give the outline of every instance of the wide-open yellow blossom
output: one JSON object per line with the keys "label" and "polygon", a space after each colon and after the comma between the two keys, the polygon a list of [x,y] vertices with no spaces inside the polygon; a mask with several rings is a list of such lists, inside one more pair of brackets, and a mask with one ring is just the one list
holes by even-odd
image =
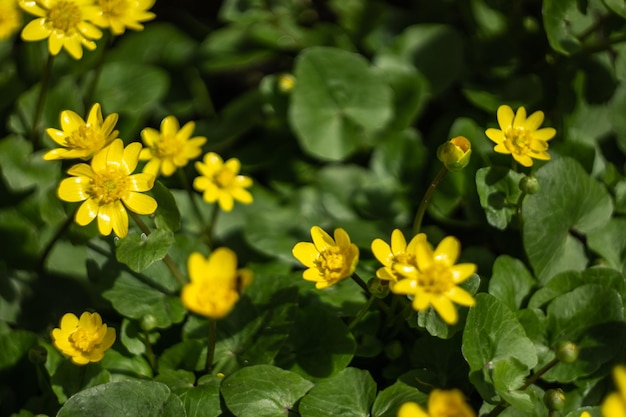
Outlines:
{"label": "wide-open yellow blossom", "polygon": [[217,202],[222,210],[227,211],[231,211],[234,205],[235,200],[245,204],[249,204],[253,202],[253,197],[246,188],[250,187],[253,183],[251,178],[239,174],[241,166],[240,161],[236,158],[232,158],[224,162],[222,158],[217,154],[213,152],[209,152],[204,157],[202,162],[196,162],[195,166],[200,175],[194,179],[193,186],[196,190],[203,192],[203,198],[206,202],[211,203]]}
{"label": "wide-open yellow blossom", "polygon": [[27,12],[38,17],[26,24],[20,36],[26,41],[38,41],[48,38],[48,48],[51,55],[57,55],[63,47],[74,59],[82,59],[83,51],[82,47],[92,50],[96,48],[95,40],[102,36],[102,32],[91,23],[98,13],[98,8],[94,5],[92,0],[19,0],[20,6]]}
{"label": "wide-open yellow blossom", "polygon": [[540,111],[536,111],[527,118],[525,107],[520,107],[515,114],[510,106],[502,105],[497,109],[497,118],[500,129],[490,128],[485,131],[486,136],[496,144],[493,151],[504,154],[511,154],[515,160],[524,166],[529,167],[533,165],[533,159],[546,160],[550,160],[550,154],[547,152],[548,146],[547,142],[555,136],[556,132],[554,128],[539,128],[544,119],[544,113]]}
{"label": "wide-open yellow blossom", "polygon": [[149,160],[143,171],[151,174],[156,177],[160,174],[166,176],[170,176],[175,172],[177,168],[186,166],[190,159],[194,159],[201,155],[203,146],[207,139],[201,136],[191,137],[195,128],[195,122],[188,122],[181,129],[178,121],[175,116],[167,116],[161,123],[160,132],[152,128],[146,128],[141,131],[142,139],[145,147],[140,154],[140,160]]}
{"label": "wide-open yellow blossom", "polygon": [[60,322],[60,327],[52,330],[51,335],[54,346],[64,354],[70,356],[72,361],[76,364],[83,365],[93,362],[98,362],[103,358],[104,354],[114,343],[116,336],[115,330],[102,323],[102,319],[98,313],[93,313],[85,312],[81,314],[80,319],[72,313],[68,313],[63,316]]}
{"label": "wide-open yellow blossom", "polygon": [[75,165],[68,170],[68,174],[72,176],[61,181],[57,192],[60,199],[69,202],[84,201],[77,211],[75,217],[76,222],[81,225],[87,225],[97,217],[100,234],[108,236],[113,230],[118,237],[122,238],[126,236],[128,231],[128,209],[138,214],[153,214],[157,207],[157,202],[151,197],[142,193],[151,189],[154,183],[154,176],[146,173],[132,174],[137,165],[142,144],[136,142],[129,144],[125,149],[121,139],[116,139],[108,146],[97,153],[93,158],[90,165],[83,163]]}
{"label": "wide-open yellow blossom", "polygon": [[613,375],[616,386],[618,390],[609,394],[604,400],[601,406],[601,410],[603,417],[626,417],[626,366],[622,365],[618,365],[613,370]]}
{"label": "wide-open yellow blossom", "polygon": [[426,241],[426,235],[422,233],[415,235],[408,244],[408,246],[404,235],[398,228],[392,231],[390,245],[378,238],[373,241],[371,245],[372,252],[376,258],[383,266],[377,270],[376,275],[379,279],[389,281],[392,287],[398,280],[403,278],[404,276],[398,274],[397,269],[399,265],[408,265],[417,267],[415,252],[418,241],[422,240]]}
{"label": "wide-open yellow blossom", "polygon": [[190,278],[190,282],[184,286],[181,292],[181,301],[186,308],[195,313],[214,319],[218,319],[227,315],[233,308],[240,297],[240,292],[252,282],[253,277],[251,271],[247,269],[237,269],[237,258],[235,253],[227,248],[218,248],[210,254],[208,258],[197,252],[192,253],[188,259],[188,271]]}
{"label": "wide-open yellow blossom", "polygon": [[450,236],[443,239],[434,251],[431,246],[425,239],[418,240],[415,247],[416,266],[408,264],[399,264],[395,266],[396,273],[406,277],[398,281],[391,289],[393,293],[413,295],[412,307],[417,311],[422,311],[432,306],[447,324],[456,324],[458,316],[454,303],[466,306],[472,306],[475,302],[473,296],[457,285],[466,280],[476,272],[476,265],[471,263],[455,264],[460,254],[460,242],[455,238]]}
{"label": "wide-open yellow blossom", "polygon": [[61,130],[52,128],[46,130],[47,134],[58,144],[63,147],[50,150],[42,157],[46,160],[71,159],[79,159],[88,160],[96,153],[112,142],[118,135],[118,131],[114,129],[118,119],[118,113],[109,114],[104,120],[103,118],[100,104],[97,103],[92,106],[86,121],[73,111],[69,110],[62,111],[60,115],[60,120]]}
{"label": "wide-open yellow blossom", "polygon": [[100,10],[93,19],[93,23],[102,28],[109,28],[114,35],[120,35],[124,33],[126,28],[138,31],[144,30],[141,22],[149,21],[153,19],[157,16],[152,12],[148,11],[154,4],[156,0],[96,0],[96,4],[99,6]]}
{"label": "wide-open yellow blossom", "polygon": [[428,404],[428,410],[426,411],[416,403],[411,402],[403,403],[398,412],[398,417],[476,417],[475,413],[467,403],[463,394],[460,390],[456,389],[450,390],[445,390],[435,389],[429,393]]}
{"label": "wide-open yellow blossom", "polygon": [[20,29],[22,24],[22,15],[17,3],[17,0],[0,0],[0,41],[7,39],[10,37]]}
{"label": "wide-open yellow blossom", "polygon": [[330,286],[352,275],[358,262],[359,256],[358,247],[350,241],[349,235],[341,228],[335,229],[333,238],[318,226],[314,226],[310,229],[313,242],[298,242],[292,250],[294,257],[307,267],[303,274],[304,280],[315,282],[317,289],[322,289]]}

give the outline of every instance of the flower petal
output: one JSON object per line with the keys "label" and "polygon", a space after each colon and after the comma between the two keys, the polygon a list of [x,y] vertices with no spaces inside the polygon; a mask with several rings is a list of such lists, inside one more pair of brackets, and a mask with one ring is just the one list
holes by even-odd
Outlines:
{"label": "flower petal", "polygon": [[407,245],[405,237],[403,233],[398,229],[393,229],[391,236],[391,240],[390,244],[391,252],[394,255],[406,252]]}
{"label": "flower petal", "polygon": [[90,198],[81,204],[75,215],[75,220],[78,225],[84,226],[92,222],[96,217],[98,215],[99,207],[98,203],[94,200]]}
{"label": "flower petal", "polygon": [[511,127],[513,123],[514,115],[513,111],[511,107],[507,105],[500,105],[497,111],[497,117],[498,123],[502,131],[507,129],[505,128]]}
{"label": "flower petal", "polygon": [[404,403],[399,409],[397,417],[429,417],[428,413],[427,413],[417,404],[413,402]]}
{"label": "flower petal", "polygon": [[526,120],[522,127],[526,130],[533,131],[534,131],[543,123],[544,117],[544,113],[541,111],[537,111],[533,113],[526,119]]}
{"label": "flower petal", "polygon": [[223,282],[232,283],[236,279],[237,261],[236,254],[231,250],[224,247],[220,247],[213,251],[209,257],[207,265],[207,274],[210,274],[211,279]]}
{"label": "flower petal", "polygon": [[393,260],[393,256],[390,246],[386,242],[379,238],[376,238],[371,244],[371,250],[373,254],[380,263],[386,266],[390,266]]}
{"label": "flower petal", "polygon": [[431,301],[432,305],[443,320],[448,324],[455,324],[458,320],[458,314],[456,308],[450,299],[444,296],[434,297]]}
{"label": "flower petal", "polygon": [[116,200],[111,204],[112,208],[110,213],[112,222],[112,226],[113,230],[118,237],[123,238],[127,236],[128,230],[128,215],[126,210],[120,200]]}
{"label": "flower petal", "polygon": [[145,192],[153,188],[154,184],[155,178],[152,174],[144,172],[145,173],[140,173],[131,175],[126,178],[128,179],[127,186],[127,191]]}
{"label": "flower petal", "polygon": [[334,241],[328,233],[318,226],[313,226],[310,231],[313,242],[318,251],[321,252],[325,251],[329,247],[336,246]]}
{"label": "flower petal", "polygon": [[465,306],[471,306],[475,305],[475,300],[471,294],[462,288],[457,286],[454,286],[445,294],[449,299],[455,303]]}
{"label": "flower petal", "polygon": [[132,211],[138,214],[143,215],[147,215],[151,214],[155,212],[157,208],[157,204],[156,200],[152,197],[145,194],[140,193],[136,192],[130,192],[122,198],[122,200],[125,206]]}
{"label": "flower petal", "polygon": [[504,133],[500,130],[492,128],[490,128],[485,131],[485,135],[491,140],[497,144],[501,144],[505,140]]}
{"label": "flower petal", "polygon": [[438,245],[433,255],[433,259],[447,266],[452,266],[457,260],[460,254],[460,242],[455,237],[449,236],[443,239]]}
{"label": "flower petal", "polygon": [[304,265],[310,268],[314,267],[319,254],[314,244],[309,242],[299,242],[293,247],[292,252],[293,256]]}
{"label": "flower petal", "polygon": [[515,128],[519,128],[523,127],[526,121],[526,111],[524,107],[519,107],[515,116],[513,123],[513,127]]}
{"label": "flower petal", "polygon": [[534,139],[542,141],[547,141],[553,138],[556,134],[556,129],[548,127],[549,128],[544,128],[534,131],[532,135]]}
{"label": "flower petal", "polygon": [[58,187],[57,194],[61,200],[69,202],[77,202],[85,200],[90,197],[89,192],[91,185],[91,179],[84,177],[70,177],[62,180]]}
{"label": "flower petal", "polygon": [[458,284],[463,282],[473,275],[477,271],[477,266],[472,263],[464,263],[455,265],[450,268],[450,272],[452,273],[452,279],[455,284]]}

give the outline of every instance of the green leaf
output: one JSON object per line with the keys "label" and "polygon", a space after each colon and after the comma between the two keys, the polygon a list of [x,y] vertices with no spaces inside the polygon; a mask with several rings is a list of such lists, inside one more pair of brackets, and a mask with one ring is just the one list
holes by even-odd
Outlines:
{"label": "green leaf", "polygon": [[607,265],[618,271],[626,271],[626,258],[625,254],[626,246],[626,219],[622,218],[612,218],[605,226],[595,230],[588,234],[587,241],[589,248],[601,256]]}
{"label": "green leaf", "polygon": [[133,355],[130,357],[126,356],[115,350],[111,349],[106,352],[104,359],[100,363],[103,368],[110,372],[113,380],[122,378],[143,379],[149,379],[153,377],[153,371],[145,357],[141,355]]}
{"label": "green leaf", "polygon": [[35,334],[24,330],[12,330],[0,334],[0,352],[3,352],[0,356],[0,370],[11,368],[25,356],[31,347],[35,345],[37,341],[37,338]]}
{"label": "green leaf", "polygon": [[299,412],[302,417],[326,417],[332,415],[338,415],[348,417],[359,417],[371,415],[369,411],[376,394],[376,384],[368,371],[355,368],[346,368],[332,378],[326,379],[316,384],[300,403]]}
{"label": "green leaf", "polygon": [[476,184],[481,206],[485,211],[486,217],[489,224],[498,229],[503,230],[507,228],[511,222],[516,217],[519,199],[522,193],[518,183],[525,175],[506,168],[498,167],[480,168],[476,173]]}
{"label": "green leaf", "polygon": [[535,194],[526,196],[522,206],[524,246],[529,260],[539,281],[544,283],[557,273],[567,270],[583,270],[587,265],[588,261],[583,244],[578,236],[585,235],[604,226],[610,219],[612,212],[612,204],[610,196],[604,188],[587,174],[575,160],[563,157],[548,163],[538,170],[535,175],[540,185],[540,190]]}
{"label": "green leaf", "polygon": [[158,359],[158,366],[160,371],[175,370],[200,371],[204,368],[206,359],[206,341],[190,339],[179,342],[169,347],[162,352]]}
{"label": "green leaf", "polygon": [[532,290],[537,284],[536,280],[528,270],[522,261],[511,257],[507,255],[500,255],[494,263],[492,276],[489,282],[489,293],[497,298],[513,311],[515,311],[521,308],[525,299],[530,295]]}
{"label": "green leaf", "polygon": [[292,94],[289,112],[289,120],[301,145],[306,152],[320,159],[337,161],[344,159],[357,150],[371,142],[370,136],[385,127],[392,115],[392,96],[390,88],[384,82],[369,66],[363,57],[353,53],[338,49],[326,47],[313,47],[303,51],[297,58],[294,71],[297,82]]}
{"label": "green leaf", "polygon": [[221,399],[220,394],[220,387],[222,382],[222,378],[210,375],[200,378],[196,387],[189,387],[173,390],[182,400],[188,417],[217,417],[222,415]]}
{"label": "green leaf", "polygon": [[[470,367],[469,378],[484,399],[489,402],[497,401],[499,395],[509,395],[509,387],[521,378],[525,378],[529,372],[537,363],[537,357],[534,345],[526,335],[524,329],[515,316],[503,303],[491,295],[484,293],[479,293],[476,297],[476,305],[470,309],[467,319],[463,337],[462,352]],[[497,375],[502,379],[496,381],[493,372],[497,364],[507,371]],[[510,363],[507,365],[497,363],[502,361]]]}
{"label": "green leaf", "polygon": [[128,381],[113,382],[86,389],[71,397],[58,412],[57,417],[87,417],[131,416],[154,417],[185,417],[186,413],[181,400],[171,392],[167,386],[161,383],[149,381],[128,380]]}
{"label": "green leaf", "polygon": [[33,188],[56,183],[59,177],[59,166],[57,162],[43,160],[43,156],[42,152],[33,153],[31,144],[23,138],[15,136],[10,136],[0,140],[0,172],[4,181],[12,192],[23,192]]}
{"label": "green leaf", "polygon": [[157,209],[155,214],[163,219],[165,224],[173,232],[179,231],[181,224],[181,215],[173,195],[170,190],[159,181],[155,181],[154,185],[151,191],[158,204]]}
{"label": "green leaf", "polygon": [[255,365],[243,368],[225,379],[222,384],[221,391],[226,405],[231,412],[238,417],[267,417],[288,416],[298,400],[304,396],[312,387],[313,383],[292,372],[268,365]]}
{"label": "green leaf", "polygon": [[400,381],[399,381],[379,392],[373,404],[371,413],[372,417],[396,417],[398,410],[403,403],[408,402],[414,402],[420,404],[426,404],[428,396],[417,389]]}
{"label": "green leaf", "polygon": [[604,4],[612,11],[620,16],[624,18],[626,18],[626,2],[623,0],[603,0]]}
{"label": "green leaf", "polygon": [[172,230],[162,229],[158,229],[146,236],[132,233],[127,235],[124,239],[120,239],[116,241],[116,257],[118,261],[126,265],[132,270],[136,272],[142,272],[155,262],[164,258],[175,241]]}
{"label": "green leaf", "polygon": [[586,10],[580,11],[581,3],[576,0],[545,0],[543,3],[542,13],[545,30],[551,47],[558,52],[567,55],[577,52],[583,47],[577,36],[585,30],[593,21],[591,16],[585,16]]}
{"label": "green leaf", "polygon": [[[63,404],[74,394],[80,390],[110,382],[110,375],[108,371],[104,370],[100,364],[94,364],[87,367],[78,366],[67,359],[62,361],[51,376],[50,381],[51,388],[58,398],[59,403]],[[81,386],[78,385],[78,381],[81,381]]]}
{"label": "green leaf", "polygon": [[528,412],[532,411],[534,405],[529,394],[518,389],[525,384],[524,383],[527,372],[527,366],[513,358],[505,361],[499,361],[495,363],[492,375],[496,392],[500,395],[503,400],[507,402],[512,406],[522,411]]}

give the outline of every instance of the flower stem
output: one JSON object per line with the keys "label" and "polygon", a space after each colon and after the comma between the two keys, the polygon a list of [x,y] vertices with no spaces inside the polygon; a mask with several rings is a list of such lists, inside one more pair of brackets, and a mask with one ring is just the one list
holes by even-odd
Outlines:
{"label": "flower stem", "polygon": [[204,218],[195,198],[195,194],[192,189],[190,185],[186,174],[183,168],[178,168],[177,170],[180,181],[186,190],[192,207],[200,224],[202,229],[207,228],[205,223]]}
{"label": "flower stem", "polygon": [[219,207],[218,202],[214,203],[208,225],[204,229],[208,247],[213,249],[214,241],[213,234],[215,226],[219,212]]}
{"label": "flower stem", "polygon": [[67,230],[71,224],[75,216],[78,206],[71,215],[66,217],[66,218],[57,231],[53,237],[48,243],[42,252],[37,262],[37,271],[42,272],[47,258],[51,252],[53,248],[62,236]]}
{"label": "flower stem", "polygon": [[[181,272],[168,254],[166,254],[162,260],[171,272],[174,277],[181,285],[186,285],[187,281]],[[135,222],[145,235],[148,236],[151,234],[150,230],[137,214],[129,210],[128,211]]]}
{"label": "flower stem", "polygon": [[209,333],[207,343],[207,348],[206,365],[207,374],[211,373],[214,357],[217,332],[216,326],[216,322],[214,319],[208,318],[209,329]]}
{"label": "flower stem", "polygon": [[144,344],[146,348],[146,356],[153,372],[155,375],[158,371],[158,364],[151,344],[149,332],[144,330],[143,332]]}
{"label": "flower stem", "polygon": [[48,91],[48,87],[54,59],[54,55],[48,54],[46,65],[42,76],[40,89],[36,104],[35,112],[31,127],[30,138],[34,150],[38,149],[40,145],[39,140],[40,133],[39,128],[40,121],[43,110],[46,97]]}
{"label": "flower stem", "polygon": [[413,226],[413,233],[418,234],[420,230],[424,215],[434,191],[447,172],[447,168],[444,166],[437,174],[429,186],[429,187],[424,195],[417,212],[415,218]]}
{"label": "flower stem", "polygon": [[364,291],[368,297],[371,297],[371,294],[367,285],[359,276],[355,271],[351,276],[351,277]]}
{"label": "flower stem", "polygon": [[377,298],[373,295],[370,295],[370,296],[366,303],[363,307],[357,314],[347,328],[348,331],[351,331],[354,327],[363,317],[368,311],[374,302]]}

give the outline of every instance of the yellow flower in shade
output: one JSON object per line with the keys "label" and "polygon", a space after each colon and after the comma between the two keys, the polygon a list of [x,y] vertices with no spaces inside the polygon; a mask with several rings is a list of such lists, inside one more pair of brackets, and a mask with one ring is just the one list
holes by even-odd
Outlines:
{"label": "yellow flower in shade", "polygon": [[120,35],[124,33],[126,28],[138,31],[140,31],[144,28],[141,22],[149,21],[157,16],[153,13],[148,11],[154,4],[156,0],[97,0],[96,3],[101,9],[95,18],[92,19],[93,23],[102,28],[109,28],[114,35]]}
{"label": "yellow flower in shade", "polygon": [[544,113],[540,111],[536,111],[527,118],[525,107],[520,107],[515,115],[510,106],[502,105],[497,109],[497,117],[500,130],[494,128],[490,128],[485,131],[486,136],[496,144],[494,151],[503,154],[511,154],[515,160],[524,166],[529,167],[533,164],[533,159],[546,160],[550,159],[547,142],[555,136],[556,132],[555,128],[544,128],[538,129],[544,119]]}
{"label": "yellow flower in shade", "polygon": [[82,47],[92,50],[96,48],[95,40],[101,37],[102,33],[97,27],[90,23],[97,16],[98,10],[91,0],[19,0],[19,4],[25,11],[38,17],[27,24],[22,31],[21,36],[26,41],[37,41],[48,38],[48,48],[51,55],[57,55],[62,47],[75,59],[82,59],[83,51]]}
{"label": "yellow flower in shade", "polygon": [[415,235],[407,245],[405,237],[399,229],[394,229],[391,235],[391,241],[389,245],[381,239],[376,239],[372,242],[371,247],[372,252],[376,258],[384,266],[377,270],[376,275],[379,279],[389,281],[392,287],[399,279],[405,278],[397,273],[398,265],[410,265],[417,268],[415,253],[417,243],[421,240],[426,241],[426,235],[422,233]]}
{"label": "yellow flower in shade", "polygon": [[88,160],[96,153],[112,142],[118,135],[118,131],[114,129],[118,119],[118,113],[109,114],[104,120],[102,114],[100,104],[97,103],[92,106],[86,122],[73,111],[68,110],[61,112],[60,117],[61,130],[50,128],[46,130],[47,134],[58,144],[63,147],[50,150],[44,156],[44,160],[72,159],[79,159]]}
{"label": "yellow flower in shade", "polygon": [[63,316],[60,323],[60,328],[56,328],[52,330],[51,335],[54,346],[64,354],[70,356],[73,363],[80,365],[84,365],[90,362],[98,362],[103,358],[104,354],[114,343],[116,336],[115,329],[107,327],[107,325],[102,323],[102,319],[98,313],[83,312],[80,318],[70,312]]}
{"label": "yellow flower in shade", "polygon": [[0,41],[7,39],[10,37],[20,29],[22,24],[22,16],[17,4],[17,0],[0,0]]}
{"label": "yellow flower in shade", "polygon": [[467,403],[461,391],[457,389],[449,390],[443,390],[435,389],[429,394],[428,403],[428,411],[426,411],[416,403],[411,402],[403,403],[398,412],[398,417],[476,417],[475,413]]}
{"label": "yellow flower in shade", "polygon": [[217,248],[207,259],[201,253],[193,252],[188,259],[188,271],[190,278],[190,282],[184,286],[181,292],[181,299],[183,304],[188,310],[206,317],[214,319],[222,318],[229,313],[240,298],[240,292],[252,282],[253,277],[251,271],[247,269],[237,269],[237,258],[235,253],[227,248]]}
{"label": "yellow flower in shade", "polygon": [[227,211],[231,211],[234,205],[235,200],[245,204],[249,204],[253,202],[253,197],[245,188],[250,187],[253,183],[251,178],[239,174],[241,165],[238,159],[232,158],[224,162],[218,154],[211,152],[205,155],[202,162],[196,162],[195,166],[200,175],[194,179],[193,185],[195,189],[203,193],[203,198],[206,202],[211,203],[218,202],[222,210]]}
{"label": "yellow flower in shade", "polygon": [[146,173],[131,174],[136,168],[141,147],[140,143],[131,143],[125,149],[121,139],[116,139],[107,147],[98,152],[91,161],[91,166],[84,163],[75,165],[67,171],[72,176],[61,181],[57,192],[60,199],[69,202],[83,202],[76,212],[75,220],[80,225],[87,225],[97,217],[99,230],[102,235],[109,235],[113,230],[118,237],[122,238],[126,236],[128,231],[128,209],[138,214],[151,214],[157,209],[157,202],[151,197],[141,193],[152,189],[154,182],[154,176]]}
{"label": "yellow flower in shade", "polygon": [[312,242],[298,242],[292,250],[294,257],[307,267],[303,274],[304,280],[315,282],[317,289],[322,289],[330,286],[352,275],[358,262],[359,256],[358,247],[350,241],[349,235],[341,228],[335,229],[333,238],[318,226],[313,226],[311,230]]}
{"label": "yellow flower in shade", "polygon": [[471,149],[471,142],[466,138],[462,136],[458,136],[451,139],[438,147],[437,152],[437,157],[449,171],[459,171],[466,167],[470,161]]}
{"label": "yellow flower in shade", "polygon": [[466,306],[472,306],[475,302],[473,296],[457,285],[466,280],[476,272],[476,265],[469,263],[455,265],[460,253],[460,243],[455,237],[447,237],[442,240],[434,251],[428,242],[424,238],[417,241],[415,249],[416,266],[408,264],[398,264],[395,268],[397,273],[406,277],[397,282],[391,289],[394,293],[413,295],[413,308],[417,311],[424,311],[431,305],[447,324],[456,324],[458,316],[454,303]]}
{"label": "yellow flower in shade", "polygon": [[591,417],[591,414],[589,412],[585,411],[583,411],[580,416],[581,417]]}
{"label": "yellow flower in shade", "polygon": [[152,128],[146,128],[142,130],[141,134],[145,147],[140,154],[140,160],[149,160],[143,171],[152,174],[156,177],[161,173],[165,176],[169,176],[173,174],[177,168],[186,166],[190,159],[194,159],[201,155],[202,151],[202,146],[206,142],[206,138],[201,136],[191,137],[195,128],[195,122],[188,122],[181,129],[175,116],[167,116],[161,123],[161,130],[160,132]]}
{"label": "yellow flower in shade", "polygon": [[618,365],[613,370],[613,377],[618,391],[610,393],[604,400],[601,406],[601,412],[604,417],[626,417],[626,366],[622,365]]}

